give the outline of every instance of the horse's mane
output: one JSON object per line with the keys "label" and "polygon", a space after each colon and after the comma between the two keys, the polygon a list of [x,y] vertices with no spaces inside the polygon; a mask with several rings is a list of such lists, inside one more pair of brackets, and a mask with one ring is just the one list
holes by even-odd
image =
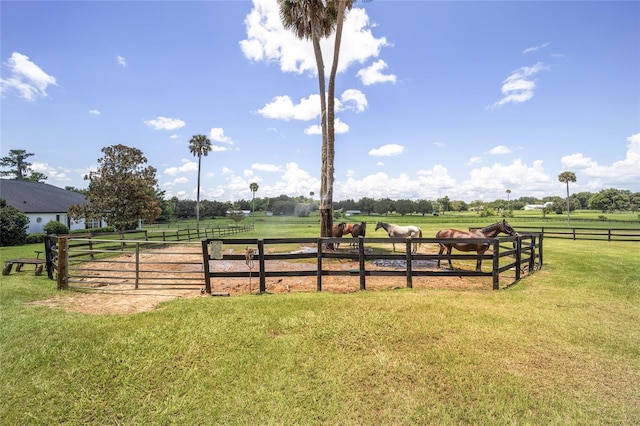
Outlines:
{"label": "horse's mane", "polygon": [[496,230],[496,229],[500,228],[501,222],[496,222],[481,229],[482,232],[485,233]]}

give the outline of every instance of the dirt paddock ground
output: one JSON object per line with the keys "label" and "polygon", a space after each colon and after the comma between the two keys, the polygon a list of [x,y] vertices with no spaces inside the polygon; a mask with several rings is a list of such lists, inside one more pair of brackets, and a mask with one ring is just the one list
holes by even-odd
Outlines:
{"label": "dirt paddock ground", "polygon": [[[138,289],[134,289],[134,285],[120,280],[114,280],[113,284],[91,284],[91,279],[86,279],[85,286],[94,290],[88,291],[77,291],[73,290],[50,299],[33,302],[30,305],[64,309],[65,311],[92,314],[130,314],[153,310],[161,302],[177,298],[213,297],[201,291],[204,287],[204,275],[201,266],[199,271],[194,271],[193,276],[202,277],[202,281],[191,282],[183,287],[177,286],[140,285]],[[481,290],[492,291],[491,277],[413,277],[413,289],[434,289]],[[212,293],[228,294],[232,297],[259,293],[258,265],[256,261],[252,270],[256,276],[250,278],[212,278]],[[308,277],[270,277],[266,279],[266,293],[315,292],[317,280],[315,276]],[[322,276],[322,292],[347,293],[360,291],[359,275],[355,272],[352,276]],[[366,291],[391,291],[395,289],[406,288],[406,277],[375,277],[367,276],[366,281]],[[304,270],[315,270],[316,262],[268,260],[265,266],[267,271]],[[171,254],[171,264],[162,266],[167,270],[167,276],[173,271],[189,267],[192,272],[195,265],[184,265],[202,258],[200,253],[195,252],[191,254]],[[249,271],[249,267],[245,261],[211,260],[210,267],[212,271]],[[323,261],[324,269],[357,271],[358,262],[332,259]],[[117,262],[110,264],[102,262],[95,269],[123,269],[122,264]],[[399,269],[399,267],[381,266],[367,262],[367,270],[382,270]]]}

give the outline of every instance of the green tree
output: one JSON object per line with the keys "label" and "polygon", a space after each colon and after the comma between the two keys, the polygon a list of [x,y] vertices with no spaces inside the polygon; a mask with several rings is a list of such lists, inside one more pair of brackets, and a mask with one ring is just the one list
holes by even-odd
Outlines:
{"label": "green tree", "polygon": [[28,178],[26,179],[33,182],[41,183],[47,180],[48,178],[46,175],[40,172],[32,172]]}
{"label": "green tree", "polygon": [[400,199],[402,200],[397,200],[395,203],[396,212],[400,214],[402,216],[413,213],[415,210],[415,202],[411,200],[405,199]]}
{"label": "green tree", "polygon": [[373,213],[375,208],[376,202],[375,200],[369,197],[362,197],[357,203],[358,209],[369,214]]}
{"label": "green tree", "polygon": [[627,210],[629,207],[629,202],[630,200],[629,193],[613,188],[608,188],[610,189],[603,190],[592,196],[589,202],[591,208],[599,210],[603,212],[619,210]]}
{"label": "green tree", "polygon": [[433,211],[433,205],[431,201],[423,199],[419,199],[416,203],[416,210],[417,212],[422,214],[423,218],[426,214],[431,214]]}
{"label": "green tree", "polygon": [[252,212],[255,212],[255,194],[258,190],[259,189],[259,185],[255,182],[252,182],[249,186],[250,191],[251,189],[252,195]]}
{"label": "green tree", "polygon": [[0,158],[0,167],[9,168],[9,170],[0,171],[0,176],[13,176],[17,180],[27,180],[27,175],[30,170],[31,163],[27,162],[26,159],[34,155],[33,153],[27,153],[26,150],[20,149],[13,149],[9,151],[8,156]]}
{"label": "green tree", "polygon": [[450,200],[448,196],[444,197],[436,200],[438,204],[440,209],[443,213],[451,210]]}
{"label": "green tree", "polygon": [[89,192],[88,188],[82,189],[77,188],[73,186],[65,186],[64,189],[70,191],[76,192],[86,196]]}
{"label": "green tree", "polygon": [[157,220],[159,222],[167,222],[171,221],[174,217],[174,209],[172,200],[165,200],[166,191],[156,188],[154,192],[154,196],[159,203],[161,208],[161,212]]}
{"label": "green tree", "polygon": [[[337,13],[333,2],[325,2],[321,0],[279,0],[280,14],[284,27],[293,31],[298,38],[311,40],[313,47],[318,75],[319,91],[321,107],[321,132],[322,136],[321,155],[321,187],[320,191],[321,237],[331,237],[333,220],[331,212],[332,206],[332,190],[329,186],[328,172],[329,152],[328,146],[329,130],[327,113],[324,65],[320,43],[321,38],[328,37],[333,31],[336,25]],[[333,106],[333,99],[328,100]]]}
{"label": "green tree", "polygon": [[200,188],[201,166],[201,160],[202,156],[207,156],[212,149],[210,140],[204,135],[194,135],[189,142],[189,147],[190,151],[193,155],[198,157],[197,191],[196,196],[196,232],[199,236],[200,208]]}
{"label": "green tree", "polygon": [[0,246],[10,246],[21,245],[26,242],[27,234],[27,228],[29,223],[29,219],[26,215],[15,208],[7,204],[5,199],[0,198]]}
{"label": "green tree", "polygon": [[576,174],[570,171],[566,171],[558,174],[558,180],[563,183],[566,183],[566,189],[567,195],[566,199],[567,209],[567,224],[571,223],[570,222],[570,203],[569,182],[576,182]]}
{"label": "green tree", "polygon": [[383,198],[385,199],[376,200],[374,207],[374,212],[381,215],[386,215],[391,211],[393,210],[393,202],[392,200],[388,198]]}
{"label": "green tree", "polygon": [[72,206],[69,211],[69,216],[76,220],[82,218],[86,219],[103,218],[107,224],[118,230],[124,230],[135,229],[139,220],[154,221],[161,215],[161,207],[155,193],[157,183],[155,167],[147,166],[147,159],[140,150],[120,144],[102,148],[104,156],[98,160],[99,166],[98,171],[85,176],[85,180],[90,180],[87,204]]}

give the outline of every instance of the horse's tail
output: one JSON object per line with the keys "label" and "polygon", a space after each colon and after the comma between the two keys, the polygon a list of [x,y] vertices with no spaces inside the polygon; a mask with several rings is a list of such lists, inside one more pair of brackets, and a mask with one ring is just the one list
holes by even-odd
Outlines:
{"label": "horse's tail", "polygon": [[[423,238],[423,236],[422,229],[418,227],[418,232],[419,230],[418,237],[419,238]],[[422,243],[418,243],[418,246],[422,245],[420,244]]]}

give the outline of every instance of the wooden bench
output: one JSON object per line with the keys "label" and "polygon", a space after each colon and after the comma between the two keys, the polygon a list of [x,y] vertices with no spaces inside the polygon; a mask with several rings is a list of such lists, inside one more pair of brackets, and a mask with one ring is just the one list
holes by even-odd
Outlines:
{"label": "wooden bench", "polygon": [[16,258],[18,259],[4,260],[5,265],[2,272],[2,275],[9,275],[15,263],[17,265],[16,272],[20,272],[22,268],[25,264],[31,264],[35,265],[35,275],[38,276],[42,275],[43,269],[46,262],[44,259],[24,258]]}

